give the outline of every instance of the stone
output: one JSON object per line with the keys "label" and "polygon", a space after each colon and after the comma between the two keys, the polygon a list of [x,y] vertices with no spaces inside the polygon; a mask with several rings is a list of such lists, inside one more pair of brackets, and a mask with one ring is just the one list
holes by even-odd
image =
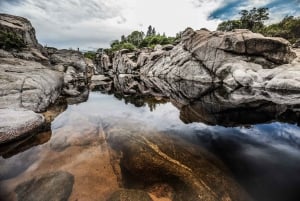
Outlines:
{"label": "stone", "polygon": [[18,36],[23,39],[24,42],[27,47],[40,48],[42,47],[39,45],[35,35],[35,30],[32,26],[30,22],[30,21],[25,18],[11,15],[7,14],[0,14],[0,30],[2,31],[15,33]]}
{"label": "stone", "polygon": [[17,200],[20,201],[42,201],[40,200],[47,201],[67,201],[72,192],[74,181],[74,176],[67,172],[57,172],[49,173],[42,175],[36,177],[29,181],[22,183],[16,187],[15,191],[17,195]]}
{"label": "stone", "polygon": [[129,127],[130,123],[116,123],[115,126],[107,131],[107,140],[110,146],[118,153],[120,153],[120,164],[122,171],[125,186],[128,182],[132,186],[145,186],[157,183],[165,183],[174,190],[174,197],[179,200],[195,201],[200,200],[212,201],[227,200],[245,201],[251,199],[243,190],[230,176],[222,162],[199,146],[188,145],[183,141],[173,135],[168,135],[165,133],[149,132],[135,124],[135,128]]}
{"label": "stone", "polygon": [[32,61],[28,61],[15,58],[2,58],[0,61],[0,79],[1,77],[0,86],[0,108],[5,108],[12,107],[16,108],[21,107],[37,112],[45,111],[50,104],[54,103],[60,94],[63,86],[62,74],[58,72],[51,70],[39,63]]}
{"label": "stone", "polygon": [[45,122],[43,115],[34,113],[34,112],[29,110],[23,109],[0,109],[0,143],[6,143],[13,140],[28,136],[32,132],[40,128]]}
{"label": "stone", "polygon": [[82,53],[78,51],[72,50],[58,50],[54,48],[47,48],[48,54],[50,59],[50,63],[56,67],[54,68],[61,71],[64,70],[64,87],[63,91],[65,95],[70,96],[79,96],[84,92],[88,84],[88,80],[92,77],[94,67],[92,63],[86,59],[84,57]]}
{"label": "stone", "polygon": [[121,190],[117,191],[111,195],[111,197],[106,201],[152,201],[151,197],[149,196],[147,192],[139,190],[131,190],[123,189],[125,190]]}

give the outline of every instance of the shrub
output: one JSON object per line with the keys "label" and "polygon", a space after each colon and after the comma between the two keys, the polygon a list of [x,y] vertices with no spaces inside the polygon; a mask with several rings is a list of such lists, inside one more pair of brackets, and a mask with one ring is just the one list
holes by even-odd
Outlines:
{"label": "shrub", "polygon": [[12,32],[0,31],[0,48],[7,50],[10,50],[14,49],[19,50],[25,47],[25,43],[24,43],[23,39],[14,33]]}

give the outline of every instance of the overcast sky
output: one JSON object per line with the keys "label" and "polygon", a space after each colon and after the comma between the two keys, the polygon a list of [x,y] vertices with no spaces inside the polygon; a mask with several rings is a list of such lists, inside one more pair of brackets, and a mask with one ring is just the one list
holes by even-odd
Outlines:
{"label": "overcast sky", "polygon": [[264,6],[270,8],[270,16],[272,21],[276,21],[286,15],[300,16],[300,0],[0,0],[0,12],[26,17],[31,21],[36,30],[39,42],[43,45],[54,46],[60,48],[70,48],[93,49],[101,47],[108,47],[112,40],[120,38],[121,35],[126,35],[135,30],[139,30],[146,31],[149,25],[154,26],[158,32],[173,36],[178,32],[189,26],[195,29],[205,27],[211,30],[215,30],[218,24],[223,20],[235,18],[241,9],[250,9],[255,6],[260,7]]}

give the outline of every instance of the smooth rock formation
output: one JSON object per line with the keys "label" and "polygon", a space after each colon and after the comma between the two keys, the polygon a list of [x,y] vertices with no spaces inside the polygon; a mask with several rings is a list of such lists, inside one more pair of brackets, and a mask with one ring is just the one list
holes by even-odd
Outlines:
{"label": "smooth rock formation", "polygon": [[63,85],[62,74],[58,72],[51,70],[45,66],[37,62],[18,59],[16,58],[0,58],[0,92],[0,109],[5,108],[15,108],[22,107],[36,112],[40,112],[45,110],[50,104],[54,103],[60,94]]}
{"label": "smooth rock formation", "polygon": [[74,176],[67,172],[53,172],[55,173],[50,173],[34,178],[31,180],[23,183],[16,187],[17,201],[42,201],[40,200],[47,201],[67,201],[69,197],[72,192],[74,181]]}
{"label": "smooth rock formation", "polygon": [[97,53],[96,56],[95,63],[96,65],[95,70],[95,74],[105,74],[109,72],[112,69],[112,65],[110,59],[108,55],[104,53]]}
{"label": "smooth rock formation", "polygon": [[0,109],[0,143],[3,143],[8,142],[14,139],[21,138],[22,136],[23,135],[28,133],[43,125],[45,121],[43,115],[37,114],[32,111],[23,109]]}
{"label": "smooth rock formation", "polygon": [[[86,96],[89,80],[93,73],[91,64],[86,60],[80,52],[65,50],[58,50],[54,48],[43,48],[38,42],[35,35],[35,31],[30,22],[25,18],[4,14],[0,14],[0,36],[12,41],[20,43],[20,45],[14,46],[8,48],[6,43],[0,43],[0,73],[0,110],[3,120],[0,128],[1,132],[1,142],[6,142],[15,138],[24,137],[28,134],[41,126],[41,122],[38,115],[32,112],[44,112],[50,105],[54,103],[60,95],[75,96]],[[18,118],[18,122],[10,125],[10,122],[6,120],[6,114],[10,115],[18,110],[18,114],[24,118]],[[25,119],[27,114],[29,119]],[[14,130],[13,126],[16,126]]]}
{"label": "smooth rock formation", "polygon": [[131,124],[126,122],[115,125],[107,131],[107,140],[109,144],[120,156],[120,164],[125,185],[125,188],[146,187],[158,183],[166,183],[174,189],[174,200],[198,201],[218,201],[223,200],[246,201],[251,199],[243,190],[230,176],[230,174],[223,164],[219,160],[202,148],[188,144],[172,135],[168,135],[165,133],[148,132],[143,128],[126,128]]}
{"label": "smooth rock formation", "polygon": [[[167,99],[180,110],[180,119],[186,123],[200,122],[212,125],[235,126],[239,126],[249,124],[255,124],[276,121],[300,124],[299,117],[300,94],[296,92],[284,92],[261,89],[257,89],[241,87],[235,90],[217,85],[210,85],[200,82],[184,80],[178,81],[174,80],[162,79],[154,77],[142,77],[130,75],[120,75],[113,78],[113,83],[108,81],[97,88],[105,92],[117,94],[134,105],[139,106],[144,105],[147,98],[152,97],[159,103],[159,100]],[[108,84],[114,87],[106,87]]]}
{"label": "smooth rock formation", "polygon": [[82,53],[77,51],[71,50],[56,50],[55,48],[51,48],[48,52],[51,64],[53,65],[55,69],[59,71],[64,72],[64,86],[63,91],[65,95],[72,96],[78,96],[85,91],[87,87],[88,81],[92,74],[91,71],[93,71],[89,67]]}
{"label": "smooth rock formation", "polygon": [[1,31],[13,33],[22,38],[24,42],[27,47],[40,48],[41,48],[41,46],[38,42],[35,35],[35,30],[32,26],[30,22],[30,21],[25,18],[6,14],[0,14],[0,29]]}
{"label": "smooth rock formation", "polygon": [[113,61],[113,72],[116,74],[138,74],[149,77],[157,77],[166,79],[181,80],[189,80],[198,81],[210,85],[213,83],[219,83],[232,89],[240,87],[247,87],[278,90],[300,91],[299,75],[300,61],[296,59],[297,55],[291,48],[290,44],[287,40],[280,38],[268,37],[246,30],[235,30],[232,32],[211,32],[205,29],[195,31],[188,27],[182,34],[181,42],[174,47],[169,45],[164,47],[158,46],[151,51],[147,50],[128,52],[128,50],[121,50],[114,55]]}

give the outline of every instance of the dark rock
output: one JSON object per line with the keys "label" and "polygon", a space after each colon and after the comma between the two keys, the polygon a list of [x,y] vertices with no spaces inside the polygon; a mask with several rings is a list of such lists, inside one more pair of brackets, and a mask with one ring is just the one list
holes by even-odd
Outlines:
{"label": "dark rock", "polygon": [[53,172],[55,173],[50,173],[39,176],[31,180],[18,185],[15,191],[17,195],[17,200],[22,201],[67,201],[72,192],[74,181],[74,176],[67,172]]}

